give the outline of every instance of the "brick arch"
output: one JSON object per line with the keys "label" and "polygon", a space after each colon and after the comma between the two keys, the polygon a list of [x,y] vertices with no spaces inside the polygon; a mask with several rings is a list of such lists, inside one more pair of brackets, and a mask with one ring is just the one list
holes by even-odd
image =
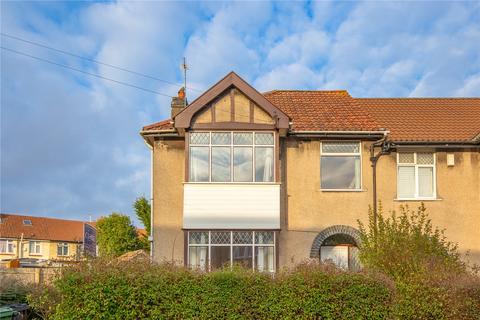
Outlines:
{"label": "brick arch", "polygon": [[319,258],[320,247],[327,238],[333,235],[338,234],[345,234],[350,236],[356,241],[357,245],[361,242],[360,238],[360,234],[358,230],[350,226],[342,225],[335,225],[327,228],[320,232],[315,238],[312,244],[310,255],[310,258]]}

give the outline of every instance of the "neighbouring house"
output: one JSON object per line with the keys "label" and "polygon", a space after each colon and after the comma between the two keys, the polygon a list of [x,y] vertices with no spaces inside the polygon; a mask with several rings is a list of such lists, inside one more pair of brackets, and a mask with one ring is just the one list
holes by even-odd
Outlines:
{"label": "neighbouring house", "polygon": [[95,255],[96,251],[96,232],[94,223],[79,221],[12,214],[0,214],[0,260],[24,259],[33,262],[37,261],[48,262],[77,261],[87,255]]}
{"label": "neighbouring house", "polygon": [[356,255],[359,240],[357,219],[366,222],[368,207],[381,200],[385,210],[398,209],[399,205],[418,206],[425,203],[435,226],[446,229],[447,239],[457,242],[462,253],[469,251],[472,262],[480,263],[480,98],[354,98],[346,91],[276,90],[261,94],[232,71],[187,106],[184,90],[171,101],[171,118],[142,128],[141,134],[151,150],[152,164],[152,215],[153,259],[158,262],[166,260],[205,270],[238,263],[257,270],[274,272],[281,267],[292,266],[308,258],[331,260],[342,268],[358,268]]}

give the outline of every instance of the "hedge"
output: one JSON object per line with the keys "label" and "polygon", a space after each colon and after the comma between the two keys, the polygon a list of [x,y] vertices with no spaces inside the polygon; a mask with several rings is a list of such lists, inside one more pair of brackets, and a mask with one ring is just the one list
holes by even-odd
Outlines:
{"label": "hedge", "polygon": [[480,278],[474,275],[448,275],[413,279],[403,282],[394,282],[379,274],[353,273],[339,270],[331,266],[316,263],[302,265],[292,271],[281,271],[273,277],[267,274],[257,273],[239,268],[221,270],[209,273],[203,273],[169,265],[151,265],[147,263],[109,263],[95,261],[64,270],[62,275],[49,287],[41,287],[29,296],[29,303],[47,319],[466,319],[480,319]]}
{"label": "hedge", "polygon": [[392,289],[388,281],[371,275],[340,272],[332,267],[304,265],[291,272],[281,272],[275,276],[238,269],[217,271],[210,273],[202,273],[165,265],[157,266],[141,265],[129,263],[113,264],[94,263],[66,270],[61,278],[55,281],[52,287],[43,289],[29,297],[29,302],[48,318],[55,319],[276,319],[387,319],[391,313],[393,298]]}

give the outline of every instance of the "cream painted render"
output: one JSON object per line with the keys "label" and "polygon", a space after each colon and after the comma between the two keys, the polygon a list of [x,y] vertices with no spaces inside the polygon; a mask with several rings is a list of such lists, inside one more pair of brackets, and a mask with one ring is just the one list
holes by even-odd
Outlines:
{"label": "cream painted render", "polygon": [[[45,260],[78,260],[78,252],[82,245],[78,243],[66,242],[62,241],[38,240],[23,239],[23,242],[19,239],[7,239],[13,242],[13,252],[9,253],[0,253],[0,260],[5,259],[30,258]],[[58,255],[57,246],[60,243],[68,243],[68,255]],[[40,246],[40,253],[30,252],[30,242],[38,242]]]}
{"label": "cream painted render", "polygon": [[[356,192],[340,191],[323,191],[320,187],[320,139],[300,139],[289,137],[281,139],[280,162],[281,169],[280,198],[280,231],[278,235],[278,268],[289,267],[310,258],[312,246],[316,236],[325,229],[333,226],[342,225],[358,228],[358,220],[366,222],[368,209],[372,202],[372,171],[369,151],[370,141],[362,141],[362,183],[361,190]],[[478,149],[472,151],[436,152],[436,183],[437,199],[424,202],[435,226],[446,229],[446,234],[449,240],[458,243],[460,252],[469,253],[471,262],[480,263],[480,153]],[[184,247],[185,240],[184,223],[185,143],[182,139],[166,140],[157,138],[154,143],[153,156],[153,237],[155,245],[153,255],[154,262],[172,261],[184,265],[186,251]],[[420,205],[421,201],[398,201],[396,194],[396,181],[397,171],[396,152],[380,158],[377,169],[377,181],[378,199],[382,201],[385,211],[395,209],[402,205],[413,207]],[[447,153],[454,153],[454,166],[447,165]]]}

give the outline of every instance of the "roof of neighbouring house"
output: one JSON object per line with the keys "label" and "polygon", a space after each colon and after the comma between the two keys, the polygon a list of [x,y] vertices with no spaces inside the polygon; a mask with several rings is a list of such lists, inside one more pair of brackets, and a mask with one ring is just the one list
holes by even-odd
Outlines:
{"label": "roof of neighbouring house", "polygon": [[471,141],[480,134],[480,98],[356,98],[355,100],[376,120],[378,124],[390,131],[390,140],[397,141],[466,142]]}
{"label": "roof of neighbouring house", "polygon": [[75,242],[83,242],[84,224],[86,223],[95,226],[95,223],[72,220],[59,219],[55,218],[40,217],[12,214],[2,214],[0,216],[0,238],[21,238],[23,233],[23,239],[26,239],[60,241]]}
{"label": "roof of neighbouring house", "polygon": [[[352,98],[346,90],[315,91],[289,90],[274,90],[263,94],[270,102],[290,117],[292,124],[289,132],[310,131],[376,131],[383,129],[390,131],[390,139],[394,141],[443,142],[461,142],[480,141],[480,98]],[[143,127],[143,131],[174,130],[174,125],[170,119]]]}

